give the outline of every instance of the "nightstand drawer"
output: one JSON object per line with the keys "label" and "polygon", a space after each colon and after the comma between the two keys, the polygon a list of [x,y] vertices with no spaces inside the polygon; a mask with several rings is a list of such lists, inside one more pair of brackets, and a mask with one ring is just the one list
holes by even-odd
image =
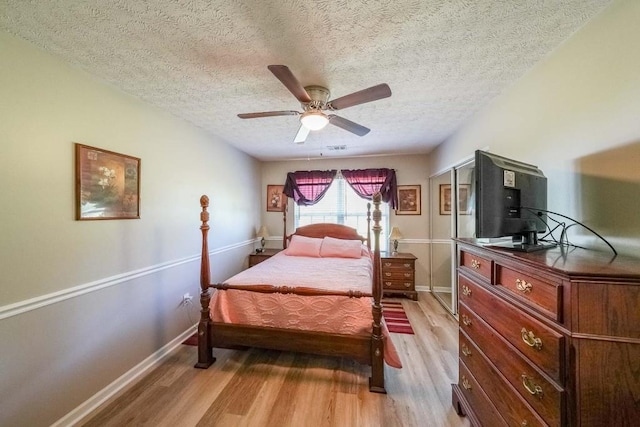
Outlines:
{"label": "nightstand drawer", "polygon": [[394,281],[409,281],[414,282],[414,271],[412,270],[405,271],[391,270],[388,271],[383,269],[382,276],[382,280],[385,281],[389,280]]}
{"label": "nightstand drawer", "polygon": [[384,259],[382,261],[382,268],[384,272],[386,270],[391,271],[413,271],[415,268],[415,261],[413,260]]}
{"label": "nightstand drawer", "polygon": [[383,289],[388,290],[403,290],[401,291],[409,290],[414,291],[414,280],[408,281],[385,280],[383,277]]}

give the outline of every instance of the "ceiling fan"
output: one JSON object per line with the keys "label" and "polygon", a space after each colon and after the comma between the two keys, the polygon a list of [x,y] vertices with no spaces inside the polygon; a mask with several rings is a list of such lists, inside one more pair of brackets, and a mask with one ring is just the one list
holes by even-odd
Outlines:
{"label": "ceiling fan", "polygon": [[370,129],[335,114],[326,114],[325,111],[334,111],[392,96],[391,91],[386,83],[381,84],[329,101],[330,92],[327,88],[314,85],[303,87],[287,66],[283,65],[269,65],[268,68],[300,102],[303,109],[302,113],[294,110],[262,112],[238,114],[240,118],[245,119],[278,116],[300,115],[301,124],[294,140],[295,143],[303,143],[311,130],[319,130],[323,128],[329,123],[360,136],[366,135]]}

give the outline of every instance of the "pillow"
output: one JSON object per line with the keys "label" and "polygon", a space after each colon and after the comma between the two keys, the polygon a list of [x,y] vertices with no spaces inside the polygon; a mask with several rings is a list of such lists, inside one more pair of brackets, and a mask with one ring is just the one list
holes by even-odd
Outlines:
{"label": "pillow", "polygon": [[318,238],[313,238],[296,235],[293,235],[287,248],[285,252],[286,255],[293,256],[320,257],[320,252],[322,243],[322,239]]}
{"label": "pillow", "polygon": [[359,240],[351,240],[339,239],[328,237],[324,237],[320,251],[320,257],[354,258],[360,258],[362,254],[362,242]]}

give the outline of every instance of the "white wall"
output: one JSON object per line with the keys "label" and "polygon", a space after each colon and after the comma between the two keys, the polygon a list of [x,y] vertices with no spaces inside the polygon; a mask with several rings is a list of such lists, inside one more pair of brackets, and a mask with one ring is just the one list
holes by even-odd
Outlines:
{"label": "white wall", "polygon": [[[266,212],[266,185],[284,185],[287,173],[299,170],[358,169],[375,168],[390,168],[396,170],[397,181],[398,185],[421,185],[421,215],[396,215],[394,211],[390,212],[390,228],[397,225],[405,238],[399,241],[399,252],[412,252],[418,258],[416,265],[416,286],[427,286],[429,282],[428,268],[429,264],[428,232],[429,216],[428,204],[429,194],[428,182],[429,172],[426,155],[412,155],[410,156],[390,156],[347,158],[329,158],[293,161],[271,162],[264,162],[262,168],[262,223],[267,226],[272,236],[268,241],[267,247],[281,248],[283,230],[282,213]],[[291,218],[287,222],[287,233],[292,233],[294,229],[293,212],[294,206],[293,201],[289,199],[289,210]],[[382,230],[380,238],[386,238],[390,230]]]}
{"label": "white wall", "polygon": [[[0,32],[0,341],[0,425],[50,425],[191,327],[198,319],[200,228],[200,196],[207,193],[211,199],[210,245],[214,280],[222,280],[241,269],[253,246],[254,228],[259,225],[260,165],[256,160],[219,141],[198,128],[120,92],[52,56],[6,34]],[[74,215],[74,141],[141,158],[141,220],[76,221]],[[193,294],[195,306],[188,311],[179,306],[185,292]]]}
{"label": "white wall", "polygon": [[[486,147],[497,154],[538,165],[548,177],[549,191],[549,209],[562,213],[583,222],[605,236],[620,252],[634,256],[640,254],[640,177],[640,69],[638,49],[640,42],[640,2],[633,0],[618,0],[568,40],[477,115],[455,135],[431,153],[429,158],[431,169],[439,170],[472,154],[475,149]],[[607,250],[595,237],[574,227],[571,237],[577,243],[600,249]]]}

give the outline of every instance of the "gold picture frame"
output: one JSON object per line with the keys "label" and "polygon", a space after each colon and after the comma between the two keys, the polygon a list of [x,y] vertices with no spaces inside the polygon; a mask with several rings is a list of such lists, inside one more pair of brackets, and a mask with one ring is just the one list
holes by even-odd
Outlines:
{"label": "gold picture frame", "polygon": [[141,160],[135,157],[76,143],[75,148],[75,164],[76,220],[140,219],[140,176]]}
{"label": "gold picture frame", "polygon": [[287,197],[283,194],[284,185],[267,185],[266,212],[282,212],[287,202]]}
{"label": "gold picture frame", "polygon": [[421,215],[421,185],[398,185],[398,207],[395,211],[396,215]]}

